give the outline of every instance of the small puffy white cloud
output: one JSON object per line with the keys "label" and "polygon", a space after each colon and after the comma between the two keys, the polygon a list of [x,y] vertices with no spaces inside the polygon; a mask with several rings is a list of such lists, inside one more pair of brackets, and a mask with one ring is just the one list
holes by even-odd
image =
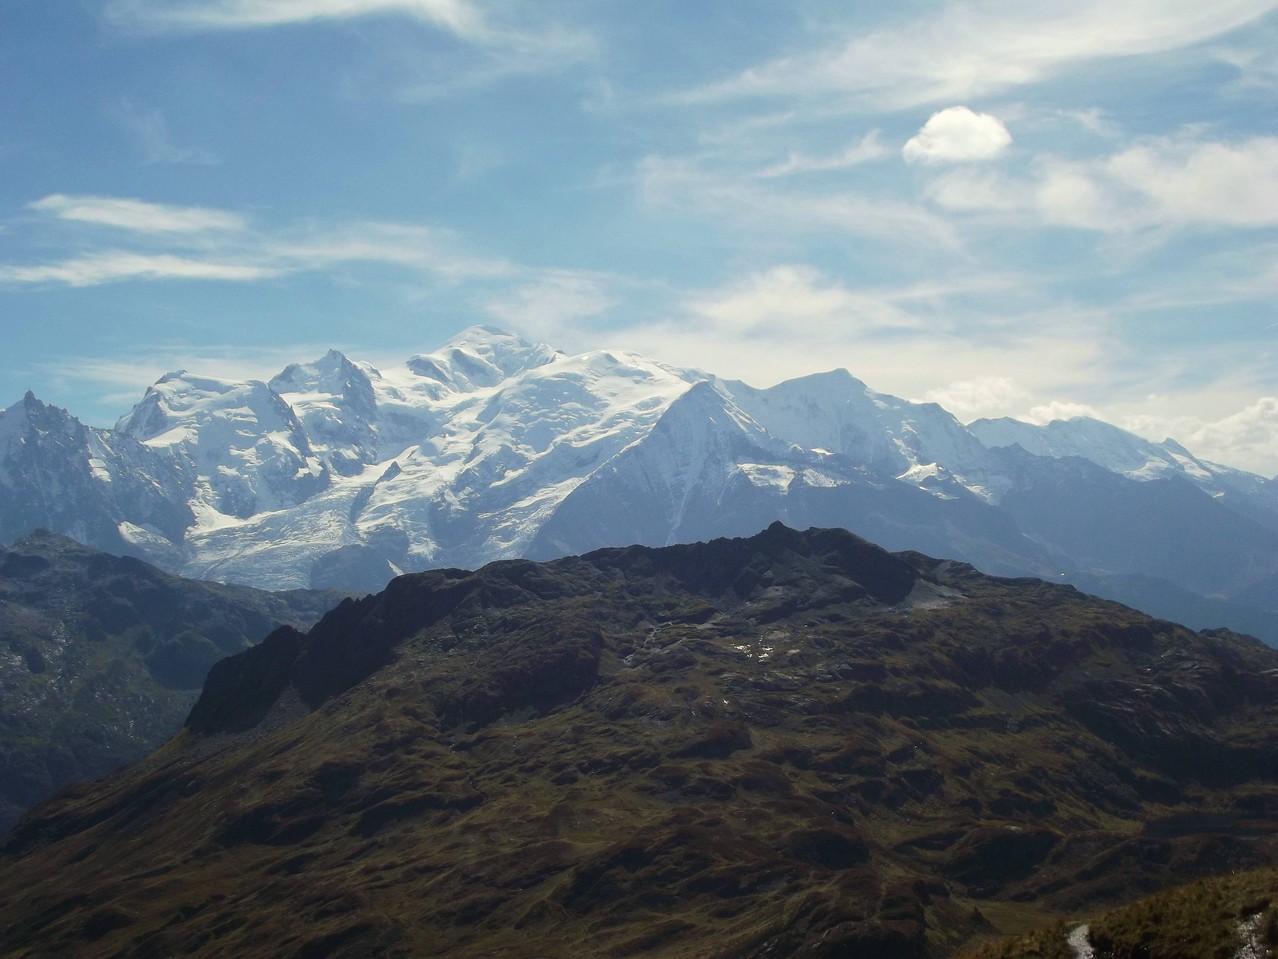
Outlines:
{"label": "small puffy white cloud", "polygon": [[1030,398],[1029,392],[1012,379],[1004,376],[991,375],[959,381],[927,391],[921,401],[937,403],[964,421],[979,417],[1006,413],[1019,407]]}
{"label": "small puffy white cloud", "polygon": [[29,209],[52,214],[60,219],[91,223],[144,233],[194,233],[210,231],[235,231],[245,228],[245,220],[239,215],[221,210],[163,205],[132,199],[85,195],[52,194],[29,204]]}
{"label": "small puffy white cloud", "polygon": [[976,112],[965,106],[953,106],[933,114],[920,131],[905,144],[902,152],[906,162],[943,163],[988,160],[1001,154],[1013,141],[1004,123],[993,115]]}

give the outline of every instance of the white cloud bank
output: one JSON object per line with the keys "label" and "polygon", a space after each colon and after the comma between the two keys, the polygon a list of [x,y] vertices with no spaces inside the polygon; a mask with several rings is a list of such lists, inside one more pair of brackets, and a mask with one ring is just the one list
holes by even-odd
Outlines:
{"label": "white cloud bank", "polygon": [[1011,135],[1001,120],[989,114],[978,113],[962,105],[948,108],[933,114],[919,132],[904,145],[902,153],[906,162],[939,163],[989,160],[1001,154],[1012,142]]}
{"label": "white cloud bank", "polygon": [[971,379],[953,382],[947,385],[928,390],[921,398],[924,402],[937,403],[965,422],[984,416],[996,416],[1005,414],[1007,410],[1021,407],[1032,396],[1027,389],[1009,377],[997,375],[987,375]]}
{"label": "white cloud bank", "polygon": [[1165,139],[1134,147],[1110,159],[1104,171],[1116,182],[1143,195],[1163,219],[1191,223],[1216,223],[1242,227],[1260,227],[1278,224],[1278,137],[1258,137],[1235,144],[1179,142]]}
{"label": "white cloud bank", "polygon": [[1022,215],[1025,226],[1057,225],[1108,233],[1120,233],[1156,227],[1224,226],[1242,228],[1264,228],[1278,225],[1278,137],[1255,137],[1232,143],[1204,141],[1182,136],[1149,139],[1108,157],[1087,161],[1041,160],[1030,176],[1018,177],[985,171],[953,170],[940,175],[929,185],[928,196],[941,207],[960,212]]}
{"label": "white cloud bank", "polygon": [[1145,413],[1116,417],[1114,423],[1157,442],[1170,436],[1204,459],[1257,472],[1268,477],[1278,477],[1278,396],[1262,396],[1241,409],[1217,419],[1209,420],[1192,416],[1173,416]]}

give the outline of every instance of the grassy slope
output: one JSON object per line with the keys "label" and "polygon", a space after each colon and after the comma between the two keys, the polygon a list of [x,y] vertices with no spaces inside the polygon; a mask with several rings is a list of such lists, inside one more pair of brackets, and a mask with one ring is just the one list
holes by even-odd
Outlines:
{"label": "grassy slope", "polygon": [[908,556],[914,574],[939,570],[926,609],[875,600],[823,558],[773,552],[713,588],[664,575],[659,567],[507,564],[470,577],[404,579],[395,596],[346,606],[343,655],[376,648],[385,630],[403,633],[386,664],[352,687],[315,692],[312,712],[290,691],[262,724],[239,736],[185,734],[146,763],[94,787],[77,787],[46,804],[15,833],[0,864],[0,954],[106,956],[337,955],[758,957],[934,956],[999,932],[1014,933],[1198,875],[1275,861],[1268,814],[1277,807],[1273,690],[1251,677],[1277,665],[1273,651],[1229,636],[1210,639],[1041,582],[994,580]]}
{"label": "grassy slope", "polygon": [[[1257,943],[1272,953],[1278,945],[1278,872],[1270,868],[1208,879],[1168,890],[1107,912],[1089,923],[1089,940],[1099,955],[1114,959],[1234,959],[1241,954],[1251,959],[1260,959],[1265,954],[1256,950]],[[964,955],[964,959],[1073,959],[1074,953],[1066,945],[1067,934],[1078,924],[1060,922],[1023,937],[985,944]]]}

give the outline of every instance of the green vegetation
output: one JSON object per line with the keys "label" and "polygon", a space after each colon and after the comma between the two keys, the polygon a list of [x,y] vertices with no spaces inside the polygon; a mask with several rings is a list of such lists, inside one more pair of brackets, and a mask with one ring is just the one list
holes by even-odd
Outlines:
{"label": "green vegetation", "polygon": [[[890,556],[844,533],[774,529],[756,538],[661,550],[611,550],[549,564],[500,563],[473,574],[451,571],[404,576],[378,597],[344,603],[303,638],[285,632],[213,671],[187,731],[142,764],[44,803],[12,835],[0,861],[0,956],[278,956],[639,957],[732,959],[937,957],[1120,903],[1191,879],[1278,862],[1273,812],[1278,809],[1278,653],[1238,636],[1204,636],[1039,581],[997,580],[916,555]],[[1033,955],[1054,956],[1055,933]]]}
{"label": "green vegetation", "polygon": [[[1270,868],[1208,879],[1170,889],[1105,913],[1089,924],[1089,940],[1098,955],[1111,959],[1236,959],[1262,959],[1278,946],[1278,872]],[[988,944],[965,955],[964,959],[1072,959],[1074,953],[1065,945],[1069,926],[1061,922],[1025,937]]]}

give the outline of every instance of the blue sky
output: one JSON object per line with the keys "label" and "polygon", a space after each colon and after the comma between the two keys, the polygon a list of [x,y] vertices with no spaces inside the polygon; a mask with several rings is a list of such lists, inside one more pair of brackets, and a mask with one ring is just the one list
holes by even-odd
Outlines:
{"label": "blue sky", "polygon": [[7,0],[0,16],[0,405],[31,391],[94,424],[110,425],[165,371],[181,368],[234,377],[264,377],[334,347],[380,365],[433,349],[465,325],[494,323],[568,350],[624,348],[760,385],[840,365],[882,392],[938,401],[964,419],[1001,414],[1037,420],[1087,411],[1158,440],[1170,434],[1203,456],[1274,476],[1278,458],[1278,0],[1179,0],[902,2],[715,0],[621,4],[591,0]]}

